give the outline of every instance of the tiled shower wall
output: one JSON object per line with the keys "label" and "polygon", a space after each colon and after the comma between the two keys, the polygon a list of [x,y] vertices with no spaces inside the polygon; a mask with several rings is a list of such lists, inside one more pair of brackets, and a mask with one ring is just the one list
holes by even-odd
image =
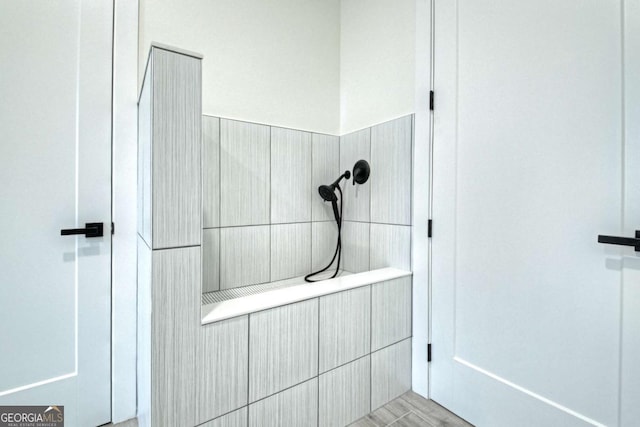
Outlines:
{"label": "tiled shower wall", "polygon": [[372,168],[370,180],[363,185],[352,186],[352,181],[342,183],[345,198],[343,226],[343,258],[341,269],[357,272],[390,266],[410,270],[411,181],[413,116],[407,116],[341,137],[306,132],[207,116],[203,116],[203,293],[302,276],[323,267],[330,261],[335,249],[337,230],[330,203],[324,203],[316,191],[319,185],[332,183],[344,170],[351,170],[358,159],[366,159]]}
{"label": "tiled shower wall", "polygon": [[[412,276],[408,275],[203,325],[200,312],[202,197],[224,198],[224,187],[201,186],[202,148],[200,58],[163,47],[151,49],[149,65],[139,104],[139,205],[141,209],[138,245],[138,359],[137,382],[138,419],[141,426],[170,427],[327,426],[346,425],[411,388]],[[217,227],[219,232],[240,233],[259,225]],[[236,169],[232,178],[241,181],[252,180],[246,170]],[[269,247],[290,243],[271,238],[271,229],[282,225],[269,223]],[[243,211],[235,217],[265,214],[258,206],[250,212]],[[235,203],[250,205],[254,200],[245,199]],[[237,160],[223,155],[228,165]],[[216,212],[209,211],[207,221],[211,221]],[[282,214],[287,215],[298,208],[288,208]],[[230,270],[229,274],[243,274],[242,270]]]}
{"label": "tiled shower wall", "polygon": [[347,185],[344,189],[344,216],[343,235],[344,269],[354,273],[386,267],[394,267],[411,271],[411,224],[412,166],[413,114],[342,136],[340,140],[340,169],[350,168],[360,158],[367,160],[371,167],[371,177],[367,184],[360,186]]}

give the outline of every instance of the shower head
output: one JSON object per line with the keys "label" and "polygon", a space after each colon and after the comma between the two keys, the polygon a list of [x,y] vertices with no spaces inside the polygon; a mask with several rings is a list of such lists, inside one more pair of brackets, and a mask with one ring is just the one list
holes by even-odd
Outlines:
{"label": "shower head", "polygon": [[370,166],[366,160],[361,159],[356,162],[353,168],[353,185],[357,184],[364,184],[368,179],[370,175]]}
{"label": "shower head", "polygon": [[335,190],[338,186],[340,181],[344,178],[348,180],[351,176],[351,172],[347,170],[335,181],[329,185],[321,185],[318,189],[319,193],[323,200],[332,202],[337,201],[337,197],[335,194]]}
{"label": "shower head", "polygon": [[320,195],[324,201],[336,201],[337,197],[335,193],[335,187],[334,187],[330,185],[321,185],[318,189]]}

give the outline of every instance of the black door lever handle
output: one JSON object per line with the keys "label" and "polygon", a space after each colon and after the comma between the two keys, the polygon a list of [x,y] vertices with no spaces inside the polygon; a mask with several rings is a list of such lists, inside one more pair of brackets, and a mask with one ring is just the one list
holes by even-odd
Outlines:
{"label": "black door lever handle", "polygon": [[635,238],[620,237],[616,236],[598,235],[598,243],[612,244],[628,246],[634,246],[636,252],[640,252],[640,230],[635,230]]}
{"label": "black door lever handle", "polygon": [[86,238],[97,237],[103,237],[103,223],[86,223],[85,228],[73,229],[61,229],[60,231],[61,235],[77,235],[84,234]]}

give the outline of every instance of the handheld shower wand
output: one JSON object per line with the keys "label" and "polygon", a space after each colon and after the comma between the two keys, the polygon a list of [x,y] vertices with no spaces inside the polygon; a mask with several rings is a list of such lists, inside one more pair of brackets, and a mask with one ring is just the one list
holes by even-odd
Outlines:
{"label": "handheld shower wand", "polygon": [[[342,215],[343,195],[339,184],[342,179],[349,180],[352,176],[351,172],[347,170],[337,179],[331,185],[321,185],[317,190],[324,201],[331,202],[334,215],[338,229],[338,236],[336,248],[332,259],[328,265],[322,269],[307,275],[304,279],[308,282],[314,282],[325,279],[313,280],[311,277],[328,270],[337,258],[337,263],[335,273],[329,278],[335,278],[339,272],[341,253],[341,237]],[[364,160],[360,160],[354,165],[353,172],[353,176],[354,180],[353,185],[357,184],[363,184],[368,180],[370,173],[369,164]],[[340,195],[340,208],[338,208],[338,198],[336,194],[336,189]]]}
{"label": "handheld shower wand", "polygon": [[[336,222],[340,222],[340,218],[338,218],[342,215],[338,212],[337,201],[337,197],[335,193],[336,188],[340,190],[339,184],[342,179],[350,179],[351,175],[350,171],[346,170],[336,181],[329,185],[323,185],[318,188],[319,193],[323,200],[331,202]],[[342,195],[341,190],[340,193]]]}

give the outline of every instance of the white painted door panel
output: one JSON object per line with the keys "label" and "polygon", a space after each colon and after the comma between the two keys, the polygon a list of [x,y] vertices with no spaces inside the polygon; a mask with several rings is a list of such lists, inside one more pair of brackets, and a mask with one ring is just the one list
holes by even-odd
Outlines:
{"label": "white painted door panel", "polygon": [[[112,1],[23,1],[1,0],[0,5],[0,157],[0,233],[4,242],[0,247],[0,405],[65,405],[66,426],[86,426],[103,424],[110,420],[110,270],[111,250],[110,223],[111,201],[111,77]],[[104,222],[105,237],[93,238],[59,235],[62,228],[82,228],[86,222]]]}
{"label": "white painted door panel", "polygon": [[601,245],[596,242],[597,234],[632,234],[630,226],[624,227],[624,166],[621,3],[613,1],[514,2],[506,0],[459,0],[455,2],[435,1],[435,89],[438,101],[434,127],[434,222],[439,229],[433,240],[433,329],[432,398],[480,426],[615,425],[619,423],[622,292],[621,254],[633,257],[633,250]]}

